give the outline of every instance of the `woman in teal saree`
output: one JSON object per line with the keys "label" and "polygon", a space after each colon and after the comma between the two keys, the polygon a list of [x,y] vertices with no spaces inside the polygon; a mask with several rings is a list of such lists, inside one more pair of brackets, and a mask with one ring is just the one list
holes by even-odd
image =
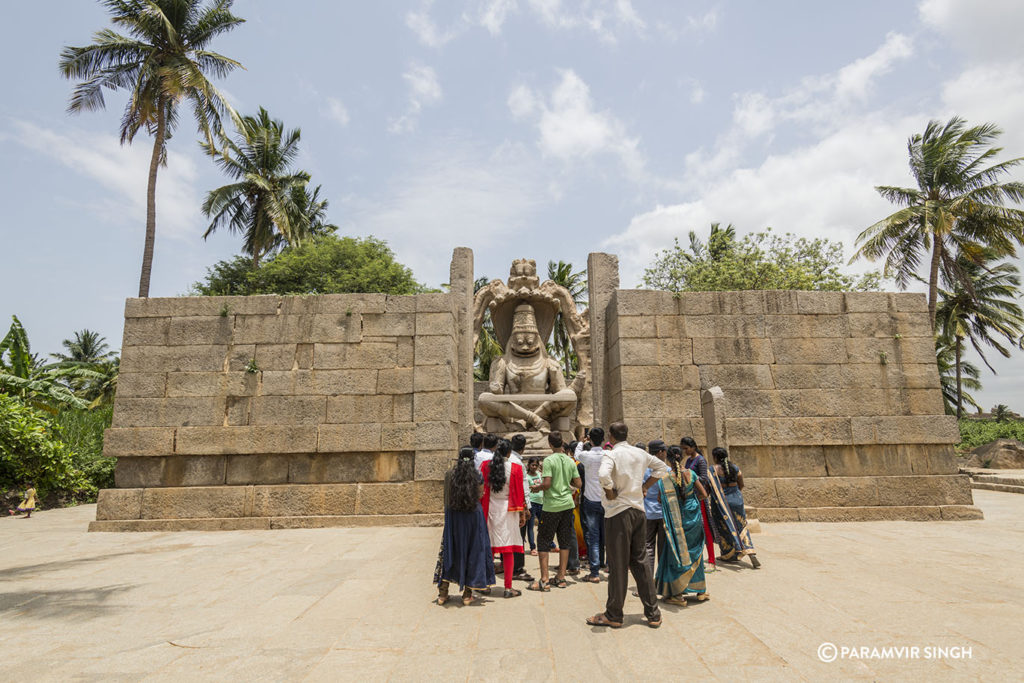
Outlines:
{"label": "woman in teal saree", "polygon": [[679,485],[670,477],[657,480],[657,484],[661,498],[666,538],[665,547],[660,556],[655,581],[657,591],[670,604],[685,605],[685,596],[694,594],[699,601],[708,599],[702,558],[704,546],[704,526],[699,502],[706,494],[695,473],[682,467]]}

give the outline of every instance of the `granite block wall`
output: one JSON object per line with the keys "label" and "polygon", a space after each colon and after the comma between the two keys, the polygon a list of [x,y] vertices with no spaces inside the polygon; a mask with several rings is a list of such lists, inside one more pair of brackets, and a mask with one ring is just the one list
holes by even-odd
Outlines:
{"label": "granite block wall", "polygon": [[101,493],[95,528],[170,528],[177,519],[179,528],[234,528],[277,525],[320,525],[337,516],[398,515],[408,523],[419,523],[418,514],[433,519],[442,509],[440,482],[455,453],[459,421],[459,297],[446,293],[399,297],[380,294],[129,299],[126,304],[121,372],[112,425],[105,435],[105,455],[117,458],[115,489]]}
{"label": "granite block wall", "polygon": [[[723,390],[723,423],[717,426],[749,482],[747,501],[768,519],[910,518],[975,517],[969,485],[955,467],[953,446],[959,439],[955,417],[944,415],[930,324],[924,294],[769,291],[672,293],[647,290],[616,290],[606,307],[606,381],[608,421],[622,418],[630,426],[631,440],[662,438],[672,444],[688,434],[704,445],[705,427],[700,393],[716,385]],[[910,512],[903,508],[924,506],[935,510]],[[892,508],[886,512],[863,512],[876,507]],[[818,508],[842,508],[839,512],[822,513]]]}

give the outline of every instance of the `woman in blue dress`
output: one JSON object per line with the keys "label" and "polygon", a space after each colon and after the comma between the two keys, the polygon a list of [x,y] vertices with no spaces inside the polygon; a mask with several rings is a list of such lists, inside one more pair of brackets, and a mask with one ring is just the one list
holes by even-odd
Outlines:
{"label": "woman in blue dress", "polygon": [[754,569],[760,568],[760,564],[755,552],[748,528],[742,492],[743,484],[742,473],[737,466],[730,461],[726,449],[717,446],[711,451],[715,464],[711,479],[711,499],[716,504],[712,506],[713,515],[719,530],[719,542],[721,549],[720,559],[730,562],[738,561],[744,555],[749,558]]}
{"label": "woman in blue dress", "polygon": [[442,540],[433,580],[438,587],[437,603],[442,606],[449,600],[449,583],[457,583],[462,591],[462,604],[469,605],[474,600],[473,589],[484,590],[495,584],[495,575],[487,526],[480,501],[483,494],[483,478],[474,463],[474,453],[472,447],[463,447],[460,451],[457,464],[445,474],[444,493],[445,519]]}
{"label": "woman in blue dress", "polygon": [[658,479],[656,485],[660,494],[664,522],[665,540],[659,559],[655,580],[657,591],[669,604],[684,605],[686,596],[695,596],[698,601],[708,600],[702,559],[705,540],[705,530],[700,503],[707,495],[695,472],[687,468],[679,468],[679,483],[672,477]]}

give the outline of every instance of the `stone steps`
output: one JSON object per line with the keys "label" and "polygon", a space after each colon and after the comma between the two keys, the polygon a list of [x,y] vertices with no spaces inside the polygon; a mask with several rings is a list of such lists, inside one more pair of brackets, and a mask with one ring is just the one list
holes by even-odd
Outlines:
{"label": "stone steps", "polygon": [[168,531],[187,531],[254,530],[349,527],[399,526],[404,527],[443,526],[444,514],[398,514],[394,515],[335,515],[233,518],[169,519],[101,520],[90,522],[89,532]]}
{"label": "stone steps", "polygon": [[982,511],[973,505],[945,505],[933,506],[924,505],[920,506],[876,506],[781,508],[757,508],[747,507],[748,517],[755,516],[763,523],[782,522],[851,522],[874,521],[901,521],[978,520],[983,519]]}
{"label": "stone steps", "polygon": [[1024,494],[1024,485],[1016,484],[999,483],[978,481],[972,481],[971,485],[972,489],[987,490],[1020,494]]}

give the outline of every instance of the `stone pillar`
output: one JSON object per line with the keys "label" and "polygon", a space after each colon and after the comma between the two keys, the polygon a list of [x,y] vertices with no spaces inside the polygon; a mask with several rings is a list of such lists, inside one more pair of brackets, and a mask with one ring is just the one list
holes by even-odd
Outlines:
{"label": "stone pillar", "polygon": [[706,442],[706,454],[709,459],[712,449],[719,446],[728,449],[728,445],[725,430],[725,424],[724,391],[718,386],[714,386],[702,393],[702,414],[705,428]]}
{"label": "stone pillar", "polygon": [[600,253],[590,253],[587,262],[589,308],[591,343],[591,367],[589,371],[593,389],[593,403],[594,425],[607,429],[605,422],[608,418],[606,388],[607,365],[606,361],[607,339],[606,314],[608,305],[614,293],[619,287],[619,278],[618,257],[612,254]]}
{"label": "stone pillar", "polygon": [[453,252],[450,269],[450,289],[455,308],[457,333],[457,412],[459,445],[468,443],[469,435],[473,430],[474,421],[473,348],[473,319],[472,315],[474,291],[474,263],[472,250],[465,247],[457,247]]}

